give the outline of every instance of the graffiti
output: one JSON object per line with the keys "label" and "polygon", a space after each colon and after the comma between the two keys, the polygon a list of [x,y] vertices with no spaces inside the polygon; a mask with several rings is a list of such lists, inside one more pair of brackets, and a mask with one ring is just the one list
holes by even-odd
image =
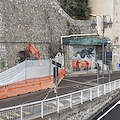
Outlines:
{"label": "graffiti", "polygon": [[85,57],[86,57],[90,59],[90,58],[94,57],[94,52],[93,54],[94,47],[92,48],[88,48],[88,51],[86,48],[80,51],[77,51],[74,55],[76,58],[78,55],[78,53],[83,60]]}
{"label": "graffiti", "polygon": [[73,70],[77,70],[77,71],[82,69],[87,70],[91,69],[92,64],[92,60],[87,60],[89,61],[83,60],[73,60]]}

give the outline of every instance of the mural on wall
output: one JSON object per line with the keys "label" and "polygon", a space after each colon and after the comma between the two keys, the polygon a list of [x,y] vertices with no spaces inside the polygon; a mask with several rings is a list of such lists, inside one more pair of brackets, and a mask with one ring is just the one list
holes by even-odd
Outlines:
{"label": "mural on wall", "polygon": [[76,57],[77,57],[78,53],[83,60],[86,56],[89,58],[90,58],[94,57],[94,53],[91,52],[95,49],[93,48],[88,48],[88,51],[86,48],[81,51],[76,52],[74,55]]}
{"label": "mural on wall", "polygon": [[74,55],[73,53],[73,59],[82,60],[95,60],[95,46],[81,46],[77,47],[74,47],[74,52],[73,50]]}
{"label": "mural on wall", "polygon": [[93,63],[91,62],[95,60],[95,56],[96,52],[95,46],[75,46],[74,49],[73,54],[74,52],[73,57],[73,69],[76,68],[74,69],[80,70],[81,68],[86,69],[87,69],[87,70],[91,68],[92,64]]}

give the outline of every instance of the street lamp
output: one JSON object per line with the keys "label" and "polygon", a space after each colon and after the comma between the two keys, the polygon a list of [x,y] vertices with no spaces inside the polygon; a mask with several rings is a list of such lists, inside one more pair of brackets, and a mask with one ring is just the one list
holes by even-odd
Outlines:
{"label": "street lamp", "polygon": [[[111,16],[108,14],[102,16],[98,15],[94,16],[96,17],[97,16],[101,17],[101,18],[103,25],[103,31],[102,29],[103,33],[102,44],[102,72],[103,84],[104,82],[104,39],[105,27],[106,29],[109,25],[109,28],[111,28],[113,23],[111,20]],[[92,28],[95,28],[97,24],[96,23],[93,19],[93,21],[91,23]],[[106,17],[109,16],[110,18],[109,22],[108,23]]]}

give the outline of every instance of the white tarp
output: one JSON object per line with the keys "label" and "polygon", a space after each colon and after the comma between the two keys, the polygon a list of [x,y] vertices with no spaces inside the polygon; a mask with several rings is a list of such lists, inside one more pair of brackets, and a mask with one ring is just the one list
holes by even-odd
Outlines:
{"label": "white tarp", "polygon": [[[49,76],[49,75],[53,75],[53,67],[54,67],[56,66],[52,64],[52,60],[53,60],[60,63],[61,65],[62,63],[62,58],[61,56],[59,57],[54,58],[56,59],[40,60],[27,60],[7,70],[1,73],[0,74],[0,86],[3,86],[8,85],[15,82],[27,79],[42,77]],[[59,70],[61,69],[60,67]]]}

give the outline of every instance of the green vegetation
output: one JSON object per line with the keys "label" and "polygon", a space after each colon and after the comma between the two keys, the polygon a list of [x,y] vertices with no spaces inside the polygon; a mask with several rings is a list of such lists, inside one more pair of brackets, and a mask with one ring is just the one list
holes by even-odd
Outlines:
{"label": "green vegetation", "polygon": [[66,13],[70,15],[73,19],[78,19],[82,20],[85,19],[89,19],[90,14],[91,10],[92,9],[88,8],[88,0],[57,0],[59,1],[61,6],[65,11]]}

